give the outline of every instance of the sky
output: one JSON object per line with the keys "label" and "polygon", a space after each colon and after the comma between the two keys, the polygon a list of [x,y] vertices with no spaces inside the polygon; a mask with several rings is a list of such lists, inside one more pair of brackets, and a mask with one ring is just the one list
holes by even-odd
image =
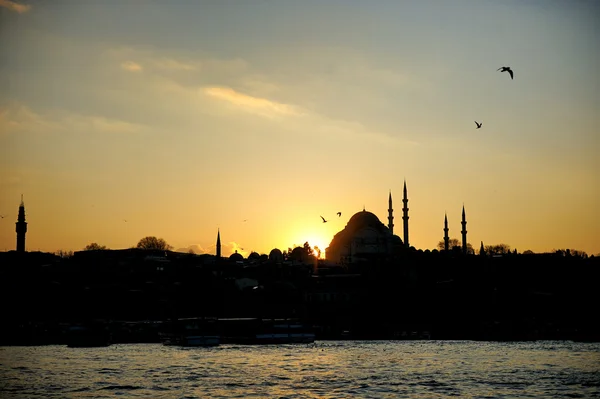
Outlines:
{"label": "sky", "polygon": [[[0,251],[13,250],[16,245],[15,223],[22,194],[28,223],[27,251],[78,251],[93,242],[115,249],[134,247],[145,235],[163,238],[176,250],[215,253],[216,235],[220,231],[223,255],[287,249],[307,242],[324,250],[353,214],[366,208],[387,225],[389,192],[393,198],[395,233],[402,237],[402,188],[405,180],[408,191],[410,245],[418,249],[434,249],[443,237],[443,220],[447,213],[451,238],[460,238],[462,206],[466,211],[468,240],[473,246],[507,244],[512,250],[542,252],[568,248],[600,254],[600,2],[577,0],[455,0],[392,1],[320,0],[172,1],[0,0],[0,216]],[[511,66],[515,79],[497,68]]]}

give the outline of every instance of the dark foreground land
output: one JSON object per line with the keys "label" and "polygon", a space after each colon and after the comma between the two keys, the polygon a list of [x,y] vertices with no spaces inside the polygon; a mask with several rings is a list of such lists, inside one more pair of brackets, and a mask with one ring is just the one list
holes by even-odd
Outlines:
{"label": "dark foreground land", "polygon": [[67,259],[46,253],[0,252],[0,299],[4,305],[0,345],[63,344],[65,329],[74,324],[102,320],[110,326],[114,342],[158,342],[157,331],[161,321],[184,317],[243,318],[296,318],[313,327],[317,339],[379,339],[566,340],[600,341],[600,329],[597,324],[596,304],[600,302],[600,258],[571,256],[563,254],[508,254],[500,258],[456,253],[409,251],[391,259],[365,259],[358,263],[342,266],[314,260],[277,261],[266,256],[240,260],[171,252],[129,249],[118,250],[82,251]]}

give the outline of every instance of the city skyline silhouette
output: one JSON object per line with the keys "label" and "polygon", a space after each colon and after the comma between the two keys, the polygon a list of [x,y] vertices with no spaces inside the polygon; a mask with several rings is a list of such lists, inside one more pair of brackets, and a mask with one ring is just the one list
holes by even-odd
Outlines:
{"label": "city skyline silhouette", "polygon": [[[0,22],[3,32],[0,50],[7,60],[0,68],[8,84],[0,93],[0,170],[0,250],[14,250],[19,197],[23,194],[27,210],[27,251],[78,251],[93,242],[115,249],[133,247],[143,236],[161,237],[176,249],[214,253],[216,230],[221,232],[224,250],[264,253],[305,243],[325,249],[351,216],[365,208],[387,225],[389,190],[394,197],[395,220],[401,225],[403,181],[409,185],[411,247],[434,250],[442,239],[444,214],[448,216],[451,238],[460,239],[462,205],[467,210],[469,243],[506,244],[521,251],[546,252],[567,247],[598,255],[600,231],[597,112],[600,106],[593,82],[597,80],[597,38],[593,27],[600,8],[594,3],[569,4],[473,3],[458,1],[452,8],[433,2],[305,2],[301,4],[253,1],[234,5],[226,2],[122,3],[67,2],[56,5],[34,0],[0,2]],[[501,67],[510,67],[515,77],[501,71]],[[485,122],[479,130],[472,121]]]}

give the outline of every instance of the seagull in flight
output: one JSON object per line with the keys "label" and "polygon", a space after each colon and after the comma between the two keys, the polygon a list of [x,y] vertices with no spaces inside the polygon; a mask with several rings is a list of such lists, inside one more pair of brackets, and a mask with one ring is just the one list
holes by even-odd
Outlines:
{"label": "seagull in flight", "polygon": [[479,124],[476,120],[475,122],[477,126],[476,129],[477,129],[481,128],[482,124],[482,122],[480,123]]}
{"label": "seagull in flight", "polygon": [[499,67],[498,71],[505,72],[505,71],[509,72],[509,73],[511,77],[512,80],[513,78],[513,72],[510,67],[504,67],[504,66],[500,68]]}
{"label": "seagull in flight", "polygon": [[0,215],[0,219],[1,217],[2,219],[6,216],[4,215]]}
{"label": "seagull in flight", "polygon": [[338,217],[341,217],[341,212],[337,212]]}
{"label": "seagull in flight", "polygon": [[323,221],[323,223],[326,223],[328,221],[322,216],[320,216]]}

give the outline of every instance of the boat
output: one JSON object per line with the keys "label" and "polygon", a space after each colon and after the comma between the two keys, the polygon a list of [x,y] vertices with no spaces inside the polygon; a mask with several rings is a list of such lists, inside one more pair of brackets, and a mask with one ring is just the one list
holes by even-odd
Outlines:
{"label": "boat", "polygon": [[105,347],[110,346],[112,342],[112,338],[109,326],[106,322],[102,321],[92,321],[94,322],[74,323],[69,325],[65,333],[67,346],[72,348],[89,347]]}
{"label": "boat", "polygon": [[219,323],[221,330],[221,336],[224,343],[251,345],[279,344],[312,343],[315,341],[315,334],[309,326],[297,319],[279,318],[236,318],[232,319],[219,319]]}
{"label": "boat", "polygon": [[164,321],[161,326],[158,333],[159,338],[163,345],[172,346],[199,347],[219,346],[221,340],[217,330],[217,320],[213,318],[203,318],[181,318]]}

